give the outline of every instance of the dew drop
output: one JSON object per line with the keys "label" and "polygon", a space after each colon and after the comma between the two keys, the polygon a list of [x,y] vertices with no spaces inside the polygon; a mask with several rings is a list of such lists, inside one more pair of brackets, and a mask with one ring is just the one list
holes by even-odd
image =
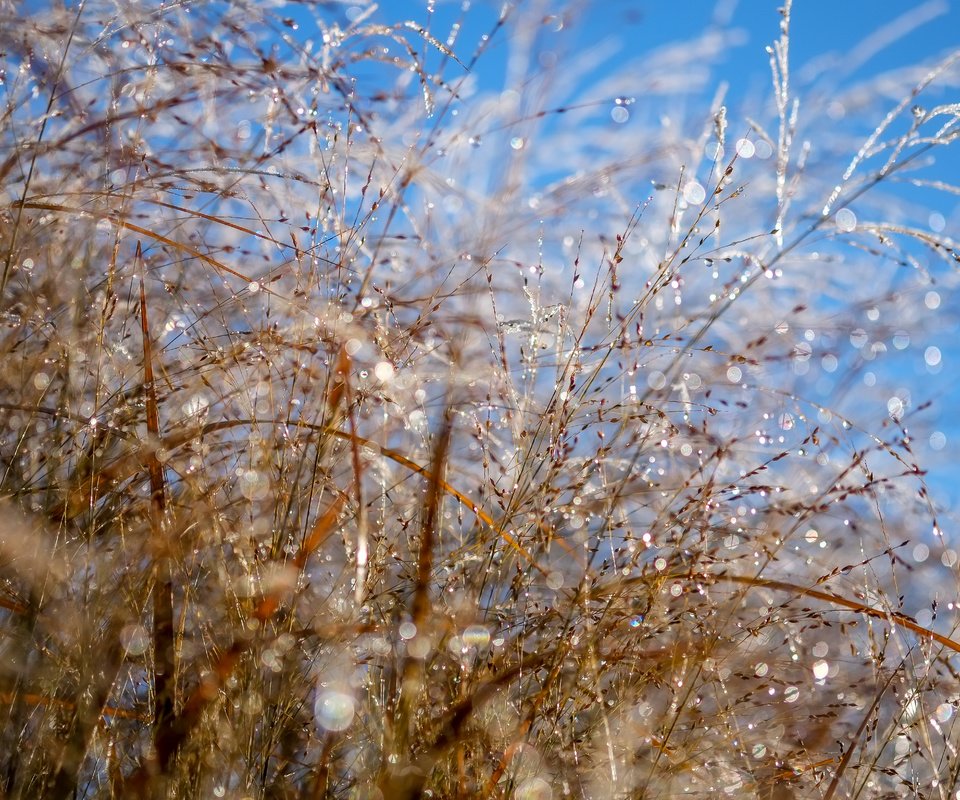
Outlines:
{"label": "dew drop", "polygon": [[686,201],[692,205],[697,205],[703,202],[706,196],[705,188],[699,183],[695,181],[690,181],[683,187],[683,196]]}
{"label": "dew drop", "polygon": [[515,800],[552,800],[553,792],[548,782],[541,777],[533,777],[524,781],[518,785],[514,793]]}
{"label": "dew drop", "polygon": [[482,625],[470,625],[465,629],[461,638],[464,645],[470,647],[475,647],[479,648],[486,647],[490,642],[491,637],[488,629]]}
{"label": "dew drop", "polygon": [[854,212],[848,208],[842,208],[836,214],[835,219],[835,223],[838,229],[843,232],[850,232],[856,229],[857,222],[857,218]]}
{"label": "dew drop", "polygon": [[318,695],[314,705],[314,713],[319,725],[327,731],[343,731],[351,726],[355,712],[355,701],[351,695],[338,691],[329,690],[322,692]]}

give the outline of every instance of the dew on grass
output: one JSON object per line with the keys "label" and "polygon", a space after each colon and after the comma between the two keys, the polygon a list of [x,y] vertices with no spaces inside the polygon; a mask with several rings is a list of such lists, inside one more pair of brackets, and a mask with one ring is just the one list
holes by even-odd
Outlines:
{"label": "dew on grass", "polygon": [[464,631],[461,637],[464,645],[468,647],[484,648],[490,643],[491,637],[489,629],[483,625],[470,625]]}
{"label": "dew on grass", "polygon": [[664,388],[666,384],[666,376],[660,370],[653,370],[648,374],[647,381],[648,385],[651,389],[658,390]]}
{"label": "dew on grass", "polygon": [[902,417],[906,409],[906,405],[903,398],[893,395],[887,401],[887,411],[891,418],[898,420]]}
{"label": "dew on grass", "polygon": [[552,800],[553,796],[553,791],[549,783],[544,779],[540,777],[532,777],[521,782],[516,788],[514,792],[514,797],[518,800]]}
{"label": "dew on grass", "polygon": [[340,732],[346,730],[352,725],[356,711],[356,703],[353,696],[344,692],[330,689],[319,691],[314,703],[314,715],[319,725],[325,730],[333,732]]}
{"label": "dew on grass", "polygon": [[139,624],[131,624],[123,627],[120,635],[121,641],[126,651],[127,655],[135,658],[144,654],[149,649],[151,640],[150,633],[145,627]]}
{"label": "dew on grass", "polygon": [[868,336],[865,330],[861,328],[857,328],[851,332],[849,338],[851,345],[857,348],[861,348],[865,346],[869,340]]}
{"label": "dew on grass", "polygon": [[857,218],[854,212],[848,208],[842,208],[836,212],[835,219],[835,223],[838,229],[842,232],[850,232],[856,229],[857,222]]}
{"label": "dew on grass", "polygon": [[688,181],[683,188],[683,196],[687,203],[694,205],[698,205],[703,202],[706,196],[706,192],[703,186],[698,181]]}
{"label": "dew on grass", "polygon": [[732,795],[739,793],[743,786],[743,779],[739,776],[734,776],[731,781],[725,784],[723,790],[725,794]]}
{"label": "dew on grass", "polygon": [[774,152],[773,148],[766,140],[761,139],[754,142],[755,152],[755,156],[759,159],[765,160],[770,158]]}

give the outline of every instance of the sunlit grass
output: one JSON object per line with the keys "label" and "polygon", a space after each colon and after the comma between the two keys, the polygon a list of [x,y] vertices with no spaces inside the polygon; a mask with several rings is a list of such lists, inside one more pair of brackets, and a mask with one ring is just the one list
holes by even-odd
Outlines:
{"label": "sunlit grass", "polygon": [[[496,45],[533,51],[555,20],[508,6],[477,45],[416,15],[396,23],[372,8],[351,23],[311,4],[289,19],[254,2],[131,7],[96,1],[68,9],[0,7],[3,81],[0,376],[1,790],[10,797],[848,797],[953,796],[960,789],[954,720],[958,698],[955,557],[925,478],[927,397],[892,365],[947,315],[957,257],[951,238],[922,224],[949,185],[933,157],[956,138],[957,109],[940,95],[958,82],[956,55],[899,75],[892,105],[868,81],[836,95],[877,126],[865,140],[807,108],[789,67],[790,6],[771,17],[773,100],[768,108],[727,108],[722,97],[681,114],[670,97],[625,97],[588,82],[575,90],[557,72],[582,68],[583,52],[532,64],[499,94],[476,81]],[[929,206],[903,200],[899,180],[930,190]]]}

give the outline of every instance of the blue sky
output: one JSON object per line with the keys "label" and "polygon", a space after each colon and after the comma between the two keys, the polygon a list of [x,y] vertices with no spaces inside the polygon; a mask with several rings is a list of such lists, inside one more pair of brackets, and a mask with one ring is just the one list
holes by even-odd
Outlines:
{"label": "blue sky", "polygon": [[[942,0],[923,2],[899,2],[892,0],[802,0],[793,4],[792,15],[794,65],[837,70],[847,80],[902,66],[942,53],[960,44],[960,14],[955,3]],[[777,0],[727,0],[681,3],[656,0],[594,0],[581,6],[585,10],[576,17],[577,35],[584,44],[611,38],[618,41],[625,51],[650,51],[670,42],[686,40],[717,22],[740,29],[745,35],[740,45],[730,50],[723,72],[736,86],[769,85],[769,69],[764,47],[778,35]],[[437,36],[449,30],[450,23],[461,16],[462,1],[386,0],[379,1],[379,19],[395,21],[411,19],[424,24],[430,17],[428,5],[434,7],[430,28]],[[501,4],[495,0],[474,0],[465,14],[461,45],[468,45],[489,28]],[[850,73],[843,62],[854,54],[859,65]],[[559,10],[564,3],[539,3],[549,13],[552,8]],[[481,72],[489,76],[495,72],[488,58]],[[875,47],[858,49],[868,38]]]}

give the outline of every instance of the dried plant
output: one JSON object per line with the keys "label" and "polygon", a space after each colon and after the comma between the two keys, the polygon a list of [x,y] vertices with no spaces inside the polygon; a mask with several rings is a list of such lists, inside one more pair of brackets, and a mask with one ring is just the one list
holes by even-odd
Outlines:
{"label": "dried plant", "polygon": [[[960,52],[860,83],[801,82],[790,72],[790,4],[771,14],[771,100],[680,103],[711,86],[711,65],[733,41],[726,30],[592,73],[595,54],[571,45],[582,7],[531,2],[462,10],[451,28],[431,6],[400,21],[362,1],[347,20],[339,4],[234,2],[19,4],[0,1],[0,230],[1,706],[0,787],[8,797],[739,797],[956,797],[959,791],[956,560],[924,476],[932,415],[896,361],[951,319],[958,255],[949,236],[928,223],[942,196],[957,193],[937,158],[958,137]],[[502,92],[480,78],[496,47],[510,52]],[[943,353],[928,346],[925,365],[938,369]],[[477,46],[463,32],[488,25]]]}

